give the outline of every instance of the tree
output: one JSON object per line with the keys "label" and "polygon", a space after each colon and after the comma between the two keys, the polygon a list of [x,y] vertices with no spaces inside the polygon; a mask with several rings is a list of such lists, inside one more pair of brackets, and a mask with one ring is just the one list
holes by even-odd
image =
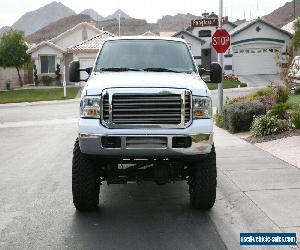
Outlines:
{"label": "tree", "polygon": [[294,22],[293,26],[294,24],[294,30],[295,32],[293,37],[292,42],[294,49],[296,49],[300,48],[300,18],[299,18]]}
{"label": "tree", "polygon": [[24,32],[12,29],[4,33],[2,37],[0,39],[0,66],[5,67],[15,67],[18,73],[19,80],[21,87],[23,84],[19,70],[25,64],[30,62],[30,56],[26,52],[28,48],[28,45],[25,39],[25,37]]}

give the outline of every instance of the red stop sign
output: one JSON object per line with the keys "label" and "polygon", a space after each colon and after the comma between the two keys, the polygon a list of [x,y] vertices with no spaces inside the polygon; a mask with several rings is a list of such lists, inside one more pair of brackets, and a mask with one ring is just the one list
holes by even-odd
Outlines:
{"label": "red stop sign", "polygon": [[231,42],[230,34],[224,29],[219,29],[213,34],[212,39],[212,46],[213,46],[217,53],[225,53],[230,46]]}

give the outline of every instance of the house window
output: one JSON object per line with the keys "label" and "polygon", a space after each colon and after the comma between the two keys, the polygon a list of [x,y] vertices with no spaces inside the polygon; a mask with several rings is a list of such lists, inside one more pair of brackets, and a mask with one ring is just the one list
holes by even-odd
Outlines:
{"label": "house window", "polygon": [[41,64],[41,73],[47,73],[45,74],[51,73],[55,73],[55,56],[40,56]]}
{"label": "house window", "polygon": [[211,37],[211,30],[200,30],[198,34],[199,37]]}

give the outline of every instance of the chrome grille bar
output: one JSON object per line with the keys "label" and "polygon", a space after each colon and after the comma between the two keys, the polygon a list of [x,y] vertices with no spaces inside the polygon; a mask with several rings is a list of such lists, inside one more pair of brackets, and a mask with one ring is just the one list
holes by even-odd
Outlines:
{"label": "chrome grille bar", "polygon": [[110,128],[183,128],[187,126],[191,123],[191,92],[184,89],[171,89],[163,88],[159,89],[149,88],[117,88],[104,90],[102,94],[102,105],[101,114],[102,124]]}

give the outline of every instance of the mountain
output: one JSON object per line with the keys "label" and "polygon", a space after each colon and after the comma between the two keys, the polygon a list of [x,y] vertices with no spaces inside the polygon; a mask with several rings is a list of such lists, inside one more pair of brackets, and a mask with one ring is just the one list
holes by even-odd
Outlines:
{"label": "mountain", "polygon": [[[94,20],[88,15],[79,14],[68,17],[63,18],[46,26],[32,34],[27,37],[28,41],[32,43],[38,43],[45,40],[48,40],[73,27],[81,22],[90,22]],[[148,24],[146,20],[130,18],[131,19],[121,19],[121,31],[122,35],[140,35],[149,30],[158,33],[159,31],[157,24],[149,23]],[[118,19],[111,19],[107,20],[93,22],[97,28],[106,30],[114,34],[118,34]]]}
{"label": "mountain", "polygon": [[199,18],[199,16],[196,16],[189,13],[185,14],[179,14],[173,16],[171,15],[166,15],[157,21],[158,26],[161,31],[178,31],[184,29],[185,29],[191,25],[191,20]]}
{"label": "mountain", "polygon": [[51,23],[64,17],[76,14],[74,11],[67,7],[62,4],[62,3],[54,1],[36,10],[25,13],[23,16],[12,25],[12,28],[17,29],[24,31],[27,35],[32,33],[45,26]]}
{"label": "mountain", "polygon": [[114,14],[108,15],[109,16],[105,17],[105,21],[106,20],[118,19],[120,14],[120,18],[124,19],[128,19],[132,18],[123,11],[119,9],[118,10],[113,13]]}
{"label": "mountain", "polygon": [[[284,5],[265,16],[263,18],[268,21],[279,27],[281,27],[290,22],[294,20],[294,1],[290,1],[292,2],[286,2]],[[299,17],[300,13],[300,0],[295,0],[296,6],[296,17]]]}
{"label": "mountain", "polygon": [[56,36],[73,27],[82,22],[90,22],[93,20],[89,15],[77,14],[79,15],[74,15],[60,19],[57,21],[53,22],[50,24],[27,36],[28,41],[32,42],[33,43],[38,43],[45,40],[48,40]]}
{"label": "mountain", "polygon": [[89,15],[90,17],[96,21],[100,21],[104,19],[104,17],[99,14],[99,13],[94,10],[90,8],[91,9],[86,9],[79,13],[82,14]]}

